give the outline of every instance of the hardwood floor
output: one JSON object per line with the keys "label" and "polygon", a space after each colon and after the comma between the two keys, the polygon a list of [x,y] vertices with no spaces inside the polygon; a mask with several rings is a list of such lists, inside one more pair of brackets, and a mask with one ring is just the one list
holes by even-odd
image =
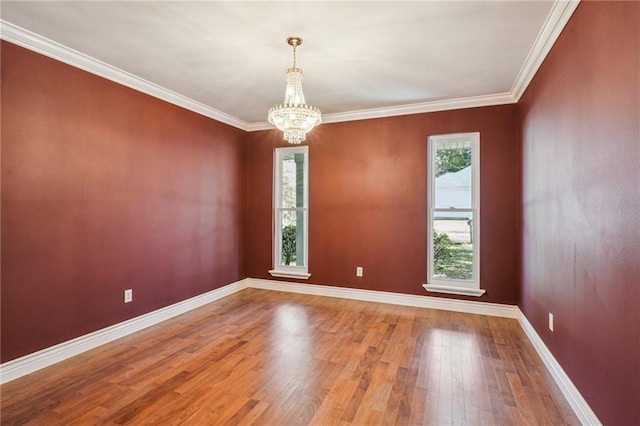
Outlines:
{"label": "hardwood floor", "polygon": [[248,289],[201,308],[1,386],[1,425],[124,424],[257,424],[266,425],[409,424],[450,425],[580,424],[515,320],[349,300]]}

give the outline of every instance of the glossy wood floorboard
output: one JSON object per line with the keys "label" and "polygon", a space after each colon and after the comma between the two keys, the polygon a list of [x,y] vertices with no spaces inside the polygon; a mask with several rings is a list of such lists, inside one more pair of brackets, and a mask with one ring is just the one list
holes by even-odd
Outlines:
{"label": "glossy wood floorboard", "polygon": [[1,386],[1,425],[183,424],[190,425],[248,424],[268,425],[373,425],[377,424],[472,425],[555,425],[579,423],[515,320],[306,295],[247,289],[201,308]]}

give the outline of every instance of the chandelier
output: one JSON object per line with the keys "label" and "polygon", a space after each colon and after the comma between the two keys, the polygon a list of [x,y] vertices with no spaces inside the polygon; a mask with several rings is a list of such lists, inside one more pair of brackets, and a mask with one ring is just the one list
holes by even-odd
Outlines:
{"label": "chandelier", "polygon": [[268,112],[268,122],[272,124],[280,130],[284,132],[284,139],[292,144],[299,144],[306,139],[306,134],[322,121],[320,110],[313,106],[306,104],[302,88],[303,77],[302,70],[296,67],[296,48],[301,45],[303,40],[298,37],[288,37],[287,42],[293,49],[293,67],[288,69],[286,79],[287,83],[284,103],[272,107]]}

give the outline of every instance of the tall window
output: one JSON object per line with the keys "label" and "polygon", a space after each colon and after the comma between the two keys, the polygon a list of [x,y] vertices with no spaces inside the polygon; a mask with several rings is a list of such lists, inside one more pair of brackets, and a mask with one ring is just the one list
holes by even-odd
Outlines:
{"label": "tall window", "polygon": [[485,291],[480,289],[479,276],[479,239],[480,221],[479,208],[480,204],[479,179],[479,132],[459,134],[438,135],[429,137],[429,156],[428,177],[429,181],[428,236],[428,282],[424,287],[429,291],[478,296],[482,295]]}
{"label": "tall window", "polygon": [[305,279],[309,277],[308,268],[308,146],[298,146],[300,147],[277,148],[275,152],[274,175],[274,269],[269,271],[273,276]]}

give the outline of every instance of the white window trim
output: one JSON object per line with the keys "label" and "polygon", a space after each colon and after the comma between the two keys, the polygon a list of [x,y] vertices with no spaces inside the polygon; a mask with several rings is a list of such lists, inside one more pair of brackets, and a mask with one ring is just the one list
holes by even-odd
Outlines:
{"label": "white window trim", "polygon": [[[480,156],[479,144],[480,136],[479,132],[468,133],[436,135],[428,137],[428,204],[428,261],[427,270],[428,274],[427,281],[423,286],[428,292],[433,292],[473,296],[482,296],[486,291],[480,288],[480,199],[479,195],[480,185]],[[435,212],[444,211],[452,211],[450,209],[435,208],[435,149],[437,142],[451,142],[458,141],[471,141],[472,151],[472,202],[471,208],[458,210],[472,212],[474,220],[472,231],[473,245],[473,261],[472,280],[443,279],[434,277],[433,264],[433,220]]]}
{"label": "white window trim", "polygon": [[[308,154],[308,146],[294,146],[296,147],[275,148],[274,155],[273,194],[274,194],[273,209],[273,269],[268,271],[272,276],[277,277],[300,279],[307,279],[312,275],[308,273],[308,219],[309,215],[308,202],[308,185],[309,181],[308,168],[309,155]],[[303,235],[304,241],[304,253],[303,266],[280,265],[282,244],[281,243],[282,236],[280,223],[281,217],[280,213],[282,202],[282,157],[288,154],[304,154],[304,178],[303,207],[295,209],[305,211]]]}

